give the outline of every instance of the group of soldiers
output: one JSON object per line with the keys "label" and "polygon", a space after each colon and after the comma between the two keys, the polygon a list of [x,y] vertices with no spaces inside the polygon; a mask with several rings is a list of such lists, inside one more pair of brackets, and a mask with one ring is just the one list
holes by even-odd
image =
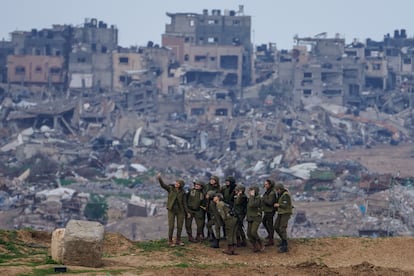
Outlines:
{"label": "group of soldiers", "polygon": [[[227,246],[223,253],[231,255],[238,255],[234,250],[238,247],[246,247],[250,242],[253,252],[257,253],[264,250],[265,246],[275,246],[275,231],[280,238],[279,247],[279,252],[284,253],[288,251],[287,228],[293,209],[291,198],[289,193],[282,183],[276,183],[271,179],[266,179],[263,185],[265,191],[261,196],[259,186],[250,186],[246,192],[246,187],[241,184],[236,184],[235,178],[231,176],[225,177],[225,185],[220,185],[219,177],[212,175],[207,184],[197,180],[193,180],[193,186],[187,192],[184,188],[185,182],[179,178],[174,184],[166,184],[159,173],[157,179],[161,187],[168,192],[167,204],[168,216],[168,240],[170,246],[184,245],[181,238],[183,227],[185,228],[189,242],[201,242],[208,238],[212,248],[220,248],[220,240],[226,240]],[[258,229],[262,223],[267,234],[264,242],[258,233]],[[193,236],[193,221],[196,226],[196,232]],[[176,230],[176,240],[173,239],[174,230]],[[245,220],[248,224],[245,231]],[[205,228],[207,228],[207,236],[205,236]]]}

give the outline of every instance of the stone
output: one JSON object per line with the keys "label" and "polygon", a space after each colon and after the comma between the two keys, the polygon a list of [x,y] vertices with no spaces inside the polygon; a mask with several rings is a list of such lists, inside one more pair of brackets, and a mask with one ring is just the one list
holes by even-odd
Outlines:
{"label": "stone", "polygon": [[101,223],[93,221],[70,220],[67,224],[64,232],[63,241],[63,250],[62,263],[66,265],[73,265],[89,267],[98,267],[102,266],[102,260],[104,240],[104,227]]}

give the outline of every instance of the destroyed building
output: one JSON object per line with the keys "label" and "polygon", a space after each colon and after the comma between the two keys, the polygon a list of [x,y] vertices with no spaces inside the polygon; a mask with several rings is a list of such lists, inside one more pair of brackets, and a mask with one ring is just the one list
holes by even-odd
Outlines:
{"label": "destroyed building", "polygon": [[[295,38],[298,45],[308,45],[312,48],[303,54],[306,58],[296,60],[298,65],[294,74],[294,91],[295,105],[314,103],[316,102],[323,103],[328,103],[346,106],[349,104],[347,99],[351,95],[353,100],[360,94],[364,85],[364,69],[363,62],[353,57],[350,58],[345,56],[345,40],[339,37],[333,38],[327,38],[325,32],[315,37]],[[296,51],[302,51],[308,48],[296,48]]]}
{"label": "destroyed building", "polygon": [[0,41],[0,83],[6,83],[7,81],[7,57],[10,55],[12,55],[14,50],[12,42],[8,41]]}
{"label": "destroyed building", "polygon": [[296,107],[306,104],[315,104],[326,103],[352,107],[359,111],[369,107],[384,108],[386,112],[393,112],[400,111],[413,104],[410,82],[413,72],[410,50],[413,46],[412,39],[408,39],[404,28],[400,33],[399,29],[395,31],[394,37],[386,36],[382,42],[377,42],[367,39],[367,45],[354,40],[351,44],[346,45],[344,39],[337,36],[333,38],[328,38],[325,32],[312,37],[295,37],[296,44],[291,51],[283,50],[279,51],[276,68],[277,75],[281,83],[292,85],[293,93]]}
{"label": "destroyed building", "polygon": [[[213,173],[222,178],[231,171],[237,174],[239,180],[249,186],[270,176],[285,181],[299,202],[328,201],[337,202],[355,200],[360,194],[389,190],[381,175],[377,186],[373,175],[357,162],[324,162],[323,152],[360,146],[369,148],[379,144],[394,144],[412,141],[413,133],[411,44],[404,31],[395,38],[387,37],[381,42],[367,41],[367,45],[355,41],[347,46],[341,37],[328,38],[324,32],[314,37],[296,38],[298,43],[290,50],[278,50],[275,44],[263,44],[256,48],[251,45],[251,16],[245,16],[242,5],[238,11],[205,10],[201,13],[166,13],[171,20],[162,36],[162,47],[149,41],[147,46],[124,48],[117,45],[117,28],[95,19],[88,19],[79,27],[55,25],[50,29],[15,32],[13,42],[17,45],[13,55],[6,54],[11,62],[2,86],[0,169],[2,210],[23,207],[18,202],[23,202],[26,208],[15,224],[26,227],[43,227],[42,222],[50,228],[64,223],[71,215],[82,218],[89,192],[117,197],[111,211],[117,218],[127,214],[129,222],[146,212],[153,214],[155,206],[121,198],[126,194],[153,198],[161,192],[153,184],[155,170],[160,171],[172,177],[184,176],[189,184],[192,177],[207,178]],[[342,209],[316,217],[310,212],[298,213],[299,237],[305,233],[336,233],[338,225],[346,227],[345,234],[353,235],[358,232],[351,225],[363,217],[356,204],[350,207],[349,214]],[[43,196],[41,191],[68,185],[86,194],[73,194],[70,201],[51,195]],[[11,44],[1,44],[2,53],[9,53]],[[50,158],[50,162],[35,157],[40,153]],[[34,86],[38,86],[43,98],[36,95]],[[407,218],[403,215],[396,224],[400,225]],[[37,169],[47,163],[47,172]],[[44,73],[36,79],[36,69]],[[317,231],[322,227],[330,228],[327,232]]]}
{"label": "destroyed building", "polygon": [[244,14],[243,6],[240,6],[238,11],[230,10],[225,10],[222,14],[221,10],[215,9],[210,12],[205,8],[202,14],[192,13],[166,13],[171,19],[171,23],[166,25],[165,33],[162,36],[162,45],[169,48],[176,54],[178,61],[182,66],[185,71],[184,76],[184,83],[199,84],[214,86],[240,87],[251,83],[253,71],[253,62],[252,64],[253,51],[251,39],[251,17]]}
{"label": "destroyed building", "polygon": [[32,56],[34,55],[26,56],[17,56],[13,55],[8,57],[7,63],[8,71],[8,83],[32,86],[30,85],[45,85],[49,86],[62,87],[65,80],[64,59],[60,56]]}
{"label": "destroyed building", "polygon": [[[74,27],[70,25],[55,25],[51,28],[38,30],[33,28],[31,31],[15,31],[11,33],[15,56],[20,56],[19,61],[25,57],[36,56],[62,57],[63,63],[60,72],[64,81],[64,88],[87,88],[96,87],[99,89],[111,90],[112,86],[112,76],[111,71],[112,65],[111,52],[118,47],[118,29],[112,24],[109,28],[106,23],[93,18],[94,19],[85,19],[85,23],[79,27]],[[9,71],[9,82],[27,82],[27,77],[24,73],[32,70],[39,75],[45,72],[42,66],[31,68],[28,67],[29,63],[27,61],[22,64],[15,64],[14,71]],[[47,69],[52,74],[56,74],[57,70],[52,67]],[[47,85],[49,80],[47,78],[39,84]]]}

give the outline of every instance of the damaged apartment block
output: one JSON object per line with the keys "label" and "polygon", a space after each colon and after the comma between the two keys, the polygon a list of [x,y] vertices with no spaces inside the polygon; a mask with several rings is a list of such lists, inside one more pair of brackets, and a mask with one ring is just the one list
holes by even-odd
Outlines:
{"label": "damaged apartment block", "polygon": [[253,51],[251,41],[251,17],[244,15],[243,6],[239,6],[239,11],[229,10],[222,11],[216,9],[211,11],[203,10],[202,14],[192,13],[166,13],[171,19],[171,23],[166,25],[165,33],[162,36],[162,45],[172,50],[177,57],[177,61],[180,65],[181,69],[180,82],[185,85],[201,86],[214,88],[221,87],[229,89],[236,89],[240,93],[241,87],[251,83],[253,73],[252,62],[252,55]]}

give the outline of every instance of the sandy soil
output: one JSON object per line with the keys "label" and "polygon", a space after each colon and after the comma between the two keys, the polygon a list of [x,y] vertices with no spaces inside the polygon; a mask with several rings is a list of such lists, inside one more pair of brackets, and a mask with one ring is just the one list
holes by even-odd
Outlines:
{"label": "sandy soil", "polygon": [[[211,249],[207,243],[193,244],[187,243],[181,247],[168,248],[165,241],[159,242],[157,247],[150,247],[148,242],[143,243],[133,242],[118,234],[112,233],[106,233],[102,268],[91,268],[66,265],[67,271],[64,275],[198,275],[328,275],[414,275],[414,237],[379,238],[375,239],[363,238],[345,238],[295,239],[290,241],[290,251],[284,254],[278,253],[276,247],[267,247],[263,252],[253,253],[249,247],[236,249],[238,255],[226,255],[221,252],[225,245],[223,241],[220,249]],[[60,265],[46,265],[32,266],[36,258],[45,258],[40,254],[34,254],[30,257],[13,259],[8,262],[0,263],[1,275],[38,275],[32,274],[35,269],[53,268]],[[50,245],[50,233],[19,231],[17,239],[19,245],[28,248],[38,247],[47,250]],[[0,254],[8,250],[4,244],[0,244]]]}
{"label": "sandy soil", "polygon": [[384,174],[389,173],[395,176],[399,171],[401,177],[410,177],[414,176],[413,168],[414,162],[414,144],[410,144],[401,144],[397,146],[393,146],[385,144],[379,144],[369,149],[361,147],[361,148],[356,147],[346,150],[340,150],[333,152],[328,151],[324,152],[325,159],[337,161],[346,160],[354,160],[366,167],[369,171]]}

